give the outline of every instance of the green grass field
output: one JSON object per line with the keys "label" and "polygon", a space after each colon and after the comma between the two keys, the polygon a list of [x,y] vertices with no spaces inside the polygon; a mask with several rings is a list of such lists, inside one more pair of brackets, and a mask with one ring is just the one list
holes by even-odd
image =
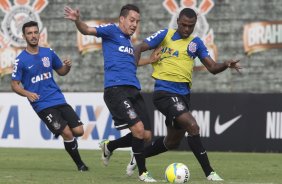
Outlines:
{"label": "green grass field", "polygon": [[[128,151],[116,151],[111,159],[110,165],[107,167],[102,166],[100,159],[100,151],[96,150],[81,150],[81,156],[91,171],[82,173],[77,171],[73,162],[64,150],[56,149],[22,149],[0,148],[0,183],[3,184],[84,184],[92,183],[99,184],[110,184],[114,183],[127,184],[141,183],[137,178],[136,172],[132,177],[125,176],[125,168],[130,158]],[[256,153],[209,152],[209,156],[211,163],[214,168],[226,181],[217,183],[228,184],[275,184],[282,183],[282,154]],[[207,181],[198,163],[191,152],[177,152],[173,151],[147,159],[147,168],[159,183],[166,183],[164,179],[164,170],[170,163],[177,162],[181,162],[187,165],[191,173],[191,177],[188,183],[195,184],[200,184],[215,183]]]}

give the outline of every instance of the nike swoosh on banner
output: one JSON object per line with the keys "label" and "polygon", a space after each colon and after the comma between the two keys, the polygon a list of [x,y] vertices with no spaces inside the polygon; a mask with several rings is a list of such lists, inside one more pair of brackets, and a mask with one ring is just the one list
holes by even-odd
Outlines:
{"label": "nike swoosh on banner", "polygon": [[227,129],[231,126],[240,118],[241,118],[242,115],[240,115],[222,124],[219,124],[219,120],[220,116],[217,116],[217,118],[215,124],[215,133],[217,134],[221,134]]}

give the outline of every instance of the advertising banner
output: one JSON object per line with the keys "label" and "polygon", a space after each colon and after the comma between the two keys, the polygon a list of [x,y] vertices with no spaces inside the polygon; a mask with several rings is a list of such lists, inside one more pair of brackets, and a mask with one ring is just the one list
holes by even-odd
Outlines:
{"label": "advertising banner", "polygon": [[[27,99],[16,94],[10,93],[0,93],[0,147],[14,147],[37,148],[64,148],[61,136],[56,140],[51,133],[33,110]],[[128,130],[118,131],[114,128],[112,118],[103,100],[103,93],[66,93],[65,96],[67,101],[74,109],[84,124],[84,128],[85,132],[83,137],[78,138],[79,148],[84,149],[98,149],[98,143],[104,139],[116,139],[128,133]]]}
{"label": "advertising banner", "polygon": [[[200,133],[204,145],[208,151],[231,151],[254,152],[282,152],[282,96],[279,94],[222,94],[200,93],[191,95],[191,112],[197,121],[200,127]],[[0,147],[16,147],[39,148],[63,148],[62,138],[55,139],[54,137],[34,112],[26,98],[20,96],[13,93],[0,93]],[[98,143],[104,139],[116,139],[128,133],[128,130],[119,131],[114,128],[114,123],[110,114],[103,100],[103,93],[66,93],[65,96],[68,102],[75,110],[84,124],[85,135],[78,139],[80,149],[98,149]],[[143,95],[147,105],[147,110],[149,114],[153,129],[154,138],[166,135],[165,117],[158,111],[154,107],[151,93],[147,93]],[[178,148],[181,150],[190,150],[185,137]]]}
{"label": "advertising banner", "polygon": [[[282,152],[282,98],[281,94],[211,94],[204,93],[202,94],[191,94],[191,112],[197,121],[200,127],[200,132],[205,148],[210,151],[231,151],[254,152]],[[150,116],[154,118],[154,132],[155,136],[166,136],[166,128],[164,124],[165,119],[156,109],[152,115]],[[185,137],[180,145],[179,149],[183,150],[190,149]],[[146,95],[147,103],[150,103],[149,107],[153,107],[151,96]]]}
{"label": "advertising banner", "polygon": [[245,52],[249,55],[253,53],[275,48],[282,48],[282,21],[265,21],[263,22],[254,22],[247,24],[244,25],[244,31],[243,35],[244,47]]}

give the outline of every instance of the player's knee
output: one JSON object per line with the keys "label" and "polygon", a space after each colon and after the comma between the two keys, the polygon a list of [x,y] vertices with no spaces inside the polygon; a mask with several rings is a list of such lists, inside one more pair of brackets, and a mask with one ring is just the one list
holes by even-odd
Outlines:
{"label": "player's knee", "polygon": [[138,122],[131,127],[130,128],[131,131],[134,137],[136,137],[140,139],[144,139],[144,134],[145,134],[143,123],[140,121]]}
{"label": "player's knee", "polygon": [[145,130],[144,133],[144,141],[146,142],[150,142],[152,139],[152,132],[147,130]]}
{"label": "player's knee", "polygon": [[140,129],[134,129],[136,130],[132,131],[133,136],[139,138],[140,139],[144,139],[144,130]]}
{"label": "player's knee", "polygon": [[70,140],[74,138],[72,137],[74,137],[72,132],[70,128],[68,127],[70,126],[66,126],[61,133],[61,137],[62,136],[64,140]]}
{"label": "player's knee", "polygon": [[178,148],[178,147],[180,143],[181,142],[171,141],[167,141],[166,143],[165,141],[166,148],[170,150]]}
{"label": "player's knee", "polygon": [[84,134],[83,130],[82,132],[73,132],[73,134],[75,137],[79,137],[83,135]]}
{"label": "player's knee", "polygon": [[61,137],[62,136],[64,140],[70,140],[74,138],[72,137],[74,137],[72,132],[70,131],[68,132],[64,131],[61,133]]}
{"label": "player's knee", "polygon": [[80,126],[72,129],[73,134],[75,137],[79,137],[83,135],[84,133],[84,131],[83,126]]}
{"label": "player's knee", "polygon": [[187,128],[187,132],[190,134],[188,135],[198,135],[199,133],[200,128],[199,127],[197,123],[195,122],[190,124],[188,130]]}

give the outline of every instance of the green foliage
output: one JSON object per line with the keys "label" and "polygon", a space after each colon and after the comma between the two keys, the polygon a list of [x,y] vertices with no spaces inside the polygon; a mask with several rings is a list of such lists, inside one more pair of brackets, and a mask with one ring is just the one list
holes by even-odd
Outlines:
{"label": "green foliage", "polygon": [[[125,176],[125,169],[130,157],[129,151],[116,151],[112,157],[108,167],[103,167],[100,158],[100,151],[96,150],[81,150],[81,156],[91,171],[82,173],[78,171],[71,159],[64,150],[56,149],[26,149],[0,148],[0,183],[7,184],[79,184],[77,183],[86,184],[111,184],[115,183],[126,184],[139,184],[136,171],[132,177]],[[282,183],[282,155],[273,153],[244,153],[208,152],[211,164],[218,174],[224,178],[225,182],[215,182],[218,184],[274,184]],[[177,152],[173,151],[147,159],[147,167],[153,177],[159,181],[158,183],[166,183],[164,179],[164,173],[165,169],[170,163],[177,162],[181,162],[188,166],[191,173],[190,181],[187,183],[196,184],[208,184],[213,183],[207,181],[204,174],[195,158],[191,152]]]}

